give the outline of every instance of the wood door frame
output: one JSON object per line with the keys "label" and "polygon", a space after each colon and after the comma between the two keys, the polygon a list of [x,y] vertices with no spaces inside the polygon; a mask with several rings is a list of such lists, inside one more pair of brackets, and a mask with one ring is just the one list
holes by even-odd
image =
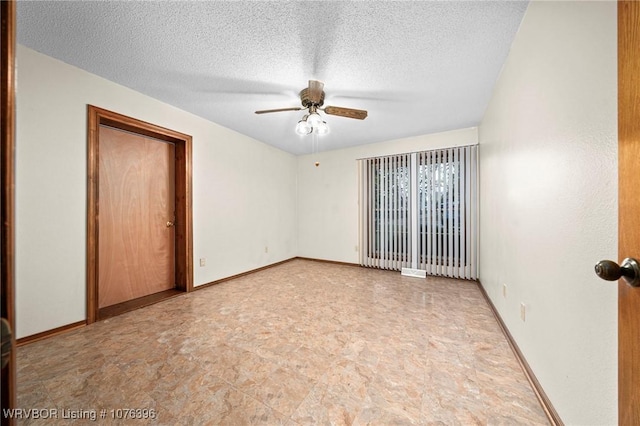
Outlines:
{"label": "wood door frame", "polygon": [[[2,371],[1,408],[16,408],[15,303],[15,248],[15,127],[15,91],[16,1],[0,1],[1,31],[0,61],[1,65],[1,93],[0,136],[1,140],[0,161],[1,199],[0,218],[1,252],[0,256],[1,266],[0,278],[1,296],[1,316],[7,319],[13,332],[12,343],[13,348],[11,352],[9,363]],[[1,425],[12,425],[16,421],[1,414]]]}
{"label": "wood door frame", "polygon": [[[640,78],[638,74],[640,67],[640,58],[638,54],[640,46],[640,4],[636,1],[618,1],[618,8],[618,180],[618,262],[625,258],[640,258],[639,246],[640,242],[640,219],[638,215],[640,204],[637,194],[637,190],[640,183],[637,167],[640,156],[640,111],[637,107],[640,97]],[[633,288],[623,280],[619,280],[618,291],[618,423],[622,425],[638,424],[640,420],[640,388],[637,383],[640,376],[640,340],[637,333],[640,326],[640,288]]]}
{"label": "wood door frame", "polygon": [[87,194],[88,198],[87,213],[87,294],[87,323],[92,323],[100,319],[98,299],[98,278],[99,264],[98,259],[99,225],[99,126],[104,125],[141,135],[169,142],[175,144],[175,203],[176,207],[175,244],[175,253],[176,289],[185,292],[193,291],[193,269],[192,200],[192,137],[188,135],[88,104],[88,169]]}

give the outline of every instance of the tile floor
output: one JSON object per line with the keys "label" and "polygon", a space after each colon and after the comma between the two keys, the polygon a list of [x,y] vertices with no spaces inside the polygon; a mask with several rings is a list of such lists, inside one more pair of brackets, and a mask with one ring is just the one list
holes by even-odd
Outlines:
{"label": "tile floor", "polygon": [[[421,279],[402,277],[399,273],[296,259],[278,266],[182,296],[55,337],[24,346],[18,349],[18,408],[58,408],[58,420],[46,424],[69,424],[76,410],[95,410],[100,424],[119,424],[117,408],[155,409],[156,420],[128,420],[126,424],[200,425],[205,424],[302,424],[378,424],[382,425],[425,424],[467,425],[472,424],[549,424],[475,282],[436,278]],[[95,424],[88,419],[80,419],[76,424]],[[44,422],[23,420],[19,425]],[[100,420],[102,408],[106,410],[106,419]]]}

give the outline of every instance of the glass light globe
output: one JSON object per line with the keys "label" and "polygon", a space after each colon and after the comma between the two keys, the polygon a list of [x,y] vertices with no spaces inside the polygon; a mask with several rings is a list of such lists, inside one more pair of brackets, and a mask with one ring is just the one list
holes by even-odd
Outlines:
{"label": "glass light globe", "polygon": [[312,132],[312,126],[310,126],[308,122],[303,118],[303,119],[298,122],[295,129],[297,133],[301,135],[306,135]]}
{"label": "glass light globe", "polygon": [[322,124],[322,119],[318,113],[317,112],[313,112],[315,113],[310,114],[308,118],[307,117],[307,122],[313,127],[317,127],[321,122]]}
{"label": "glass light globe", "polygon": [[325,121],[323,121],[316,126],[314,126],[314,130],[320,135],[326,134],[329,132],[329,128]]}

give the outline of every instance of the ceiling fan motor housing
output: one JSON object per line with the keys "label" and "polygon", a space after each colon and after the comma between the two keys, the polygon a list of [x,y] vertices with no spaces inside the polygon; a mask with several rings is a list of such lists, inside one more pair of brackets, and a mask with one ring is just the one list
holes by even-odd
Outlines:
{"label": "ceiling fan motor housing", "polygon": [[[308,109],[308,114],[301,120],[306,122],[308,117],[316,117],[320,120],[317,110],[324,105],[325,93],[323,89],[325,83],[315,80],[309,80],[309,86],[299,92],[302,107],[273,109],[256,111],[256,114],[290,111],[296,111],[304,109]],[[321,110],[327,114],[362,120],[366,118],[368,114],[366,110],[357,110],[352,108],[348,108],[331,106],[328,106]]]}
{"label": "ceiling fan motor housing", "polygon": [[311,106],[321,107],[324,103],[325,93],[326,92],[322,91],[319,98],[317,99],[312,98],[309,89],[305,88],[299,93],[301,100],[302,104],[305,108],[309,108]]}

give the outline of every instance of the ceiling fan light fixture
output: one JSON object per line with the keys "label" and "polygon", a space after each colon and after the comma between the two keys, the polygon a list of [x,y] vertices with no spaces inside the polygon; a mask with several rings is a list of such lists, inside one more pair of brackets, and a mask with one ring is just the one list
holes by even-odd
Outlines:
{"label": "ceiling fan light fixture", "polygon": [[314,128],[321,124],[323,121],[319,114],[317,112],[313,112],[307,117],[307,122]]}
{"label": "ceiling fan light fixture", "polygon": [[329,128],[325,121],[321,121],[317,126],[314,126],[314,130],[315,130],[317,134],[322,135],[326,134],[329,132]]}
{"label": "ceiling fan light fixture", "polygon": [[306,135],[312,132],[313,128],[308,122],[307,120],[307,116],[305,115],[297,124],[295,129],[298,134],[302,135]]}

